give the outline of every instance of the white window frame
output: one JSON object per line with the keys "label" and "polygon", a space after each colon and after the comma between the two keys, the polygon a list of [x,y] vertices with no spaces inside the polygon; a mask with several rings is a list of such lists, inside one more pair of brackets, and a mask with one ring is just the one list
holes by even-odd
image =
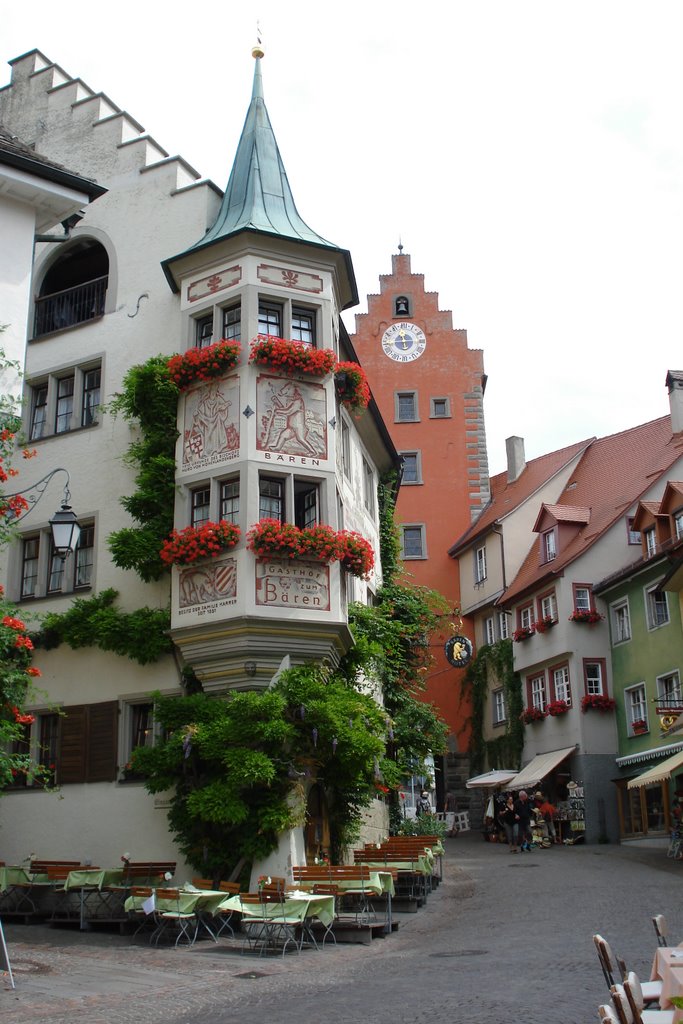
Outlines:
{"label": "white window frame", "polygon": [[[147,694],[138,698],[134,697],[120,701],[120,718],[121,722],[119,748],[119,767],[121,774],[120,778],[125,778],[125,767],[130,761],[133,750],[140,746],[155,747],[164,734],[161,726],[154,716],[154,703]],[[134,744],[133,729],[137,707],[152,705],[151,723],[148,731],[149,735],[144,744]]]}
{"label": "white window frame", "polygon": [[541,599],[541,618],[550,618],[553,620],[557,620],[557,608],[555,594],[554,593],[543,596]]}
{"label": "white window frame", "polygon": [[531,628],[534,624],[534,615],[532,603],[520,608],[519,617],[520,628]]}
{"label": "white window frame", "polygon": [[[670,615],[668,605],[668,596],[666,591],[658,590],[661,582],[656,583],[644,588],[644,592],[647,627],[648,631],[653,631],[669,624],[670,620]],[[662,617],[662,610],[664,614]]]}
{"label": "white window frame", "polygon": [[647,723],[649,728],[649,721],[646,690],[645,683],[641,682],[633,686],[625,688],[624,693],[624,704],[628,730],[628,734],[631,736],[635,735],[633,728],[633,722],[637,720],[643,720]]}
{"label": "white window frame", "polygon": [[646,557],[649,558],[653,557],[656,553],[657,546],[656,539],[655,527],[653,526],[642,531],[642,535],[645,542]]}
{"label": "white window frame", "polygon": [[668,700],[675,701],[680,706],[683,702],[681,687],[680,673],[677,669],[657,676],[656,680],[657,694],[660,701]]}
{"label": "white window frame", "polygon": [[544,532],[542,536],[543,546],[543,561],[548,562],[553,561],[557,556],[557,540],[556,531],[554,528]]}
{"label": "white window frame", "polygon": [[565,701],[570,707],[572,703],[571,684],[569,666],[565,664],[556,667],[552,669],[552,675],[554,699]]}
{"label": "white window frame", "polygon": [[365,509],[371,517],[375,517],[376,503],[375,495],[376,491],[375,475],[372,466],[364,455],[362,457],[362,467],[363,477],[362,481],[363,495],[363,502]]}
{"label": "white window frame", "polygon": [[495,643],[495,628],[493,615],[484,619],[484,628],[485,642],[490,645]]}
{"label": "white window frame", "polygon": [[503,723],[507,720],[507,714],[505,702],[505,693],[503,688],[492,691],[493,717],[493,725],[499,725]]}
{"label": "white window frame", "polygon": [[[84,519],[81,525],[81,536],[83,540],[92,539],[92,544],[87,544],[87,550],[92,550],[92,561],[80,565],[81,569],[89,567],[87,582],[79,583],[79,548],[69,554],[63,562],[54,555],[52,535],[48,527],[20,534],[18,543],[12,557],[12,565],[16,564],[16,576],[12,574],[12,579],[16,580],[16,602],[28,602],[70,594],[78,594],[93,587],[96,568],[97,542],[96,523],[93,518]],[[32,540],[37,541],[38,549],[35,559],[36,565],[34,592],[24,593],[25,543]]]}
{"label": "white window frame", "polygon": [[592,596],[590,587],[584,586],[575,586],[573,598],[574,602],[574,609],[578,611],[584,611],[588,612],[592,610]]}
{"label": "white window frame", "polygon": [[642,546],[642,539],[640,531],[634,530],[633,527],[634,516],[628,516],[626,521],[627,533],[627,541],[629,545],[633,545]]}
{"label": "white window frame", "polygon": [[477,584],[485,581],[487,577],[486,546],[484,545],[474,550],[474,578],[475,584]]}
{"label": "white window frame", "polygon": [[673,514],[674,535],[677,540],[683,539],[683,509],[678,509]]}
{"label": "white window frame", "polygon": [[[603,667],[602,662],[598,659],[593,660],[584,659],[584,685],[586,694],[592,696],[599,696],[606,695],[606,691]],[[589,669],[593,665],[597,670],[597,674],[589,675]]]}
{"label": "white window frame", "polygon": [[610,607],[610,616],[612,627],[612,646],[614,646],[631,641],[632,635],[629,602],[627,597],[621,600],[613,603]]}
{"label": "white window frame", "polygon": [[502,611],[498,613],[498,625],[500,638],[505,639],[509,637],[509,618],[508,613]]}
{"label": "white window frame", "polygon": [[547,704],[547,693],[545,672],[528,678],[529,686],[529,690],[531,697],[531,707],[536,708],[541,711],[545,711]]}

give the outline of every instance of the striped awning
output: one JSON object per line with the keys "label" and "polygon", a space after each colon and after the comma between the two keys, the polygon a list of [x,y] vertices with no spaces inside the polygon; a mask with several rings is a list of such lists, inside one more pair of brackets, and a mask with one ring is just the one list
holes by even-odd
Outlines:
{"label": "striped awning", "polygon": [[537,785],[555,768],[564,760],[576,751],[576,746],[571,746],[536,756],[516,775],[508,782],[508,789],[518,790]]}
{"label": "striped awning", "polygon": [[514,770],[509,770],[497,769],[472,778],[466,781],[466,788],[484,788],[505,785],[517,774]]}
{"label": "striped awning", "polygon": [[672,773],[683,765],[683,750],[681,750],[665,760],[660,762],[640,775],[628,781],[627,786],[628,789],[638,788],[670,779]]}

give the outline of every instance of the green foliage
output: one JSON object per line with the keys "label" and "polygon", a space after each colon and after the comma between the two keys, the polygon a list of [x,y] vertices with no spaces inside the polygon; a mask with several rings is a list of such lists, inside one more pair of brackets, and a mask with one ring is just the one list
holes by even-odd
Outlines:
{"label": "green foliage", "polygon": [[442,840],[445,838],[447,827],[445,822],[437,819],[434,814],[423,814],[413,819],[402,819],[396,830],[395,834],[400,835],[436,835]]}
{"label": "green foliage", "polygon": [[[463,685],[470,690],[472,709],[470,752],[470,766],[473,774],[478,774],[488,769],[517,767],[520,762],[524,741],[524,729],[520,716],[523,706],[521,682],[518,674],[514,672],[512,640],[506,639],[480,648],[468,667]],[[504,733],[492,740],[486,741],[483,734],[484,716],[487,696],[494,686],[503,686],[507,719]]]}
{"label": "green foliage", "polygon": [[270,691],[234,693],[226,700],[199,694],[171,698],[155,695],[155,715],[167,738],[154,748],[138,748],[133,755],[133,770],[142,774],[151,793],[174,790],[168,819],[182,853],[198,872],[227,878],[242,860],[262,859],[276,847],[279,833],[304,822],[304,784],[307,779],[320,781],[328,796],[335,851],[357,834],[361,813],[374,797],[377,772],[382,772],[386,716],[373,699],[349,686],[346,681],[312,665],[284,671]]}
{"label": "green foliage", "polygon": [[394,513],[397,495],[397,476],[395,472],[387,475],[379,482],[378,489],[379,536],[383,580],[386,585],[392,583],[402,570],[402,564],[400,560],[400,552],[401,548],[399,534],[394,517]]}
{"label": "green foliage", "polygon": [[141,435],[130,444],[126,457],[127,461],[137,469],[135,494],[121,498],[121,503],[138,525],[120,529],[109,536],[109,546],[115,564],[122,568],[135,570],[144,582],[160,579],[166,569],[159,555],[163,542],[172,530],[175,492],[175,446],[177,438],[177,406],[179,391],[169,374],[167,356],[157,355],[143,364],[132,367],[124,377],[123,390],[110,405],[110,411],[138,424]]}
{"label": "green foliage", "polygon": [[76,599],[65,613],[49,613],[43,617],[40,630],[33,638],[37,646],[50,650],[64,642],[74,650],[92,645],[128,658],[144,665],[157,661],[163,654],[172,651],[172,646],[168,633],[170,626],[170,612],[166,609],[141,608],[126,614],[113,606],[118,592],[113,589],[108,589],[87,599]]}

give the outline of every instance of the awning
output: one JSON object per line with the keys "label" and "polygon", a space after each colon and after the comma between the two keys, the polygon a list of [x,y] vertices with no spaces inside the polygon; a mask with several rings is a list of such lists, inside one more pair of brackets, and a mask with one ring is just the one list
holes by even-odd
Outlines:
{"label": "awning", "polygon": [[654,783],[661,782],[669,779],[674,771],[683,765],[683,750],[682,750],[644,772],[640,775],[628,781],[627,786],[628,789],[639,788]]}
{"label": "awning", "polygon": [[477,788],[494,787],[508,783],[517,773],[513,770],[493,770],[481,775],[469,779],[466,783],[466,788]]}
{"label": "awning", "polygon": [[536,756],[516,775],[509,781],[509,789],[518,790],[535,786],[565,759],[575,752],[576,746],[553,751]]}

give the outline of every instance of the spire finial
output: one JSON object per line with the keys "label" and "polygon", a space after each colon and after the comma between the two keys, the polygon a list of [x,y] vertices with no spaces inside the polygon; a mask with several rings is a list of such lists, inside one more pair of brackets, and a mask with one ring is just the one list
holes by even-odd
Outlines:
{"label": "spire finial", "polygon": [[252,49],[252,57],[256,59],[263,58],[264,56],[264,50],[262,46],[261,31],[259,22],[257,20],[256,43]]}
{"label": "spire finial", "polygon": [[399,235],[399,239],[398,248],[399,254],[402,254],[403,250],[403,245],[401,239]]}

